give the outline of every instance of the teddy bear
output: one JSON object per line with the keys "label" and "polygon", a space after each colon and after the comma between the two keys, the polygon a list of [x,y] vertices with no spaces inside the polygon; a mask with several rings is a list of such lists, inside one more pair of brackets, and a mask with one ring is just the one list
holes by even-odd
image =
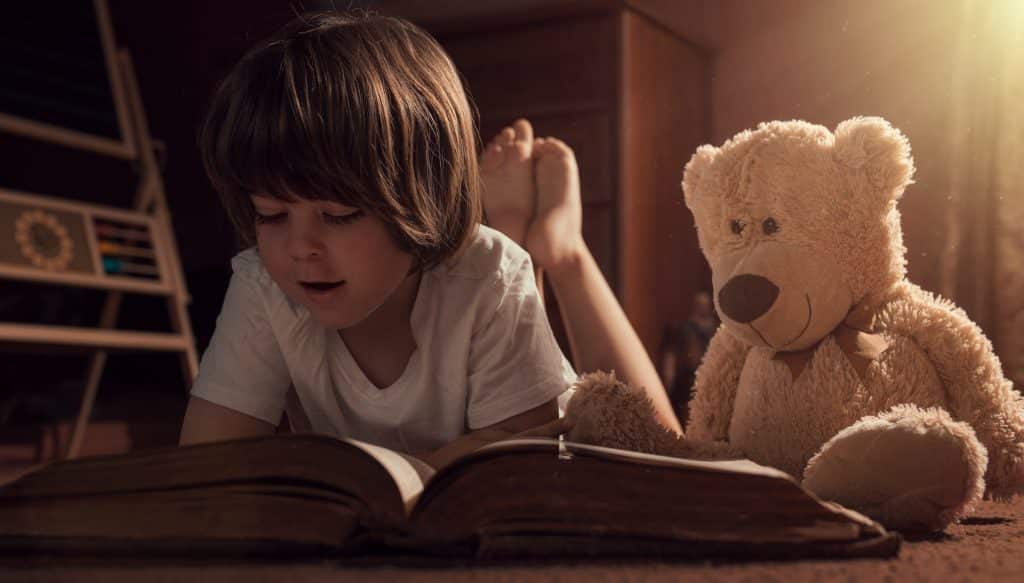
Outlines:
{"label": "teddy bear", "polygon": [[915,171],[907,138],[883,119],[859,116],[839,124],[834,131],[803,121],[773,121],[736,135],[720,147],[700,146],[684,169],[684,201],[694,215],[700,247],[711,268],[715,308],[722,323],[712,339],[697,372],[684,436],[659,426],[644,393],[605,374],[583,376],[566,410],[570,440],[683,457],[714,458],[741,456],[786,471],[817,496],[857,510],[896,530],[937,531],[965,516],[982,496],[1004,500],[1024,491],[1024,400],[1003,374],[989,340],[961,309],[907,281],[898,202]]}

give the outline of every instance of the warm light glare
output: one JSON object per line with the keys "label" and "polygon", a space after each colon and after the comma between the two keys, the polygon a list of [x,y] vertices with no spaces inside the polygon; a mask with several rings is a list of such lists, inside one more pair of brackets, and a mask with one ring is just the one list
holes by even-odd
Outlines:
{"label": "warm light glare", "polygon": [[995,20],[993,28],[994,32],[999,35],[998,41],[1009,50],[1015,49],[1024,38],[1024,0],[992,0],[999,4],[998,9],[992,11]]}

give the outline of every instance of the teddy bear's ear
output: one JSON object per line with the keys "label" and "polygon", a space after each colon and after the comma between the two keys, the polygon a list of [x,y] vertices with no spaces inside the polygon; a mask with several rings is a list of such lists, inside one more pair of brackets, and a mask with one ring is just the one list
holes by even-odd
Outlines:
{"label": "teddy bear's ear", "polygon": [[719,152],[719,149],[710,145],[702,145],[697,150],[686,165],[684,171],[682,185],[685,201],[688,208],[693,208],[693,202],[696,195],[698,186],[703,176]]}
{"label": "teddy bear's ear", "polygon": [[911,183],[914,167],[909,142],[903,134],[880,117],[856,117],[839,124],[834,133],[834,159],[839,163],[861,174],[878,194],[888,199],[898,198],[906,186]]}

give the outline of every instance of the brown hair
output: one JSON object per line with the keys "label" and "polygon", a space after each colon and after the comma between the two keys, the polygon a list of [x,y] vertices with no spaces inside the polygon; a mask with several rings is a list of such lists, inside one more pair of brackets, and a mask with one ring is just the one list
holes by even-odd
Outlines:
{"label": "brown hair", "polygon": [[249,50],[216,90],[199,139],[204,165],[244,246],[255,245],[255,212],[249,195],[257,193],[292,202],[296,197],[331,200],[370,211],[384,221],[398,245],[413,256],[420,267],[430,268],[459,251],[480,221],[481,213],[474,118],[460,79],[448,56],[431,36],[406,20],[363,12],[302,14],[271,38]]}

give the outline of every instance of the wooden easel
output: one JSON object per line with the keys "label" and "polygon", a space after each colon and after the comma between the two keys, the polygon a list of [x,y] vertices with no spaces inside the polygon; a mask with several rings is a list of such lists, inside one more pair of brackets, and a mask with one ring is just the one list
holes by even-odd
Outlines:
{"label": "wooden easel", "polygon": [[[78,414],[64,458],[75,458],[79,453],[110,349],[178,352],[187,391],[198,371],[198,359],[187,309],[190,300],[181,268],[161,174],[143,108],[130,55],[124,50],[114,52],[110,20],[104,0],[94,1],[115,100],[125,105],[118,108],[119,123],[126,137],[123,144],[0,114],[0,129],[136,162],[140,176],[132,210],[117,209],[0,189],[0,201],[19,212],[23,225],[36,221],[45,230],[49,225],[70,242],[69,229],[88,250],[88,258],[81,258],[77,268],[70,269],[58,261],[36,257],[30,261],[0,261],[0,278],[102,289],[107,291],[99,322],[95,328],[7,323],[0,323],[0,342],[87,347],[94,348]],[[159,295],[166,298],[172,330],[169,334],[114,329],[124,292]],[[134,256],[141,257],[144,264],[134,263]]]}

